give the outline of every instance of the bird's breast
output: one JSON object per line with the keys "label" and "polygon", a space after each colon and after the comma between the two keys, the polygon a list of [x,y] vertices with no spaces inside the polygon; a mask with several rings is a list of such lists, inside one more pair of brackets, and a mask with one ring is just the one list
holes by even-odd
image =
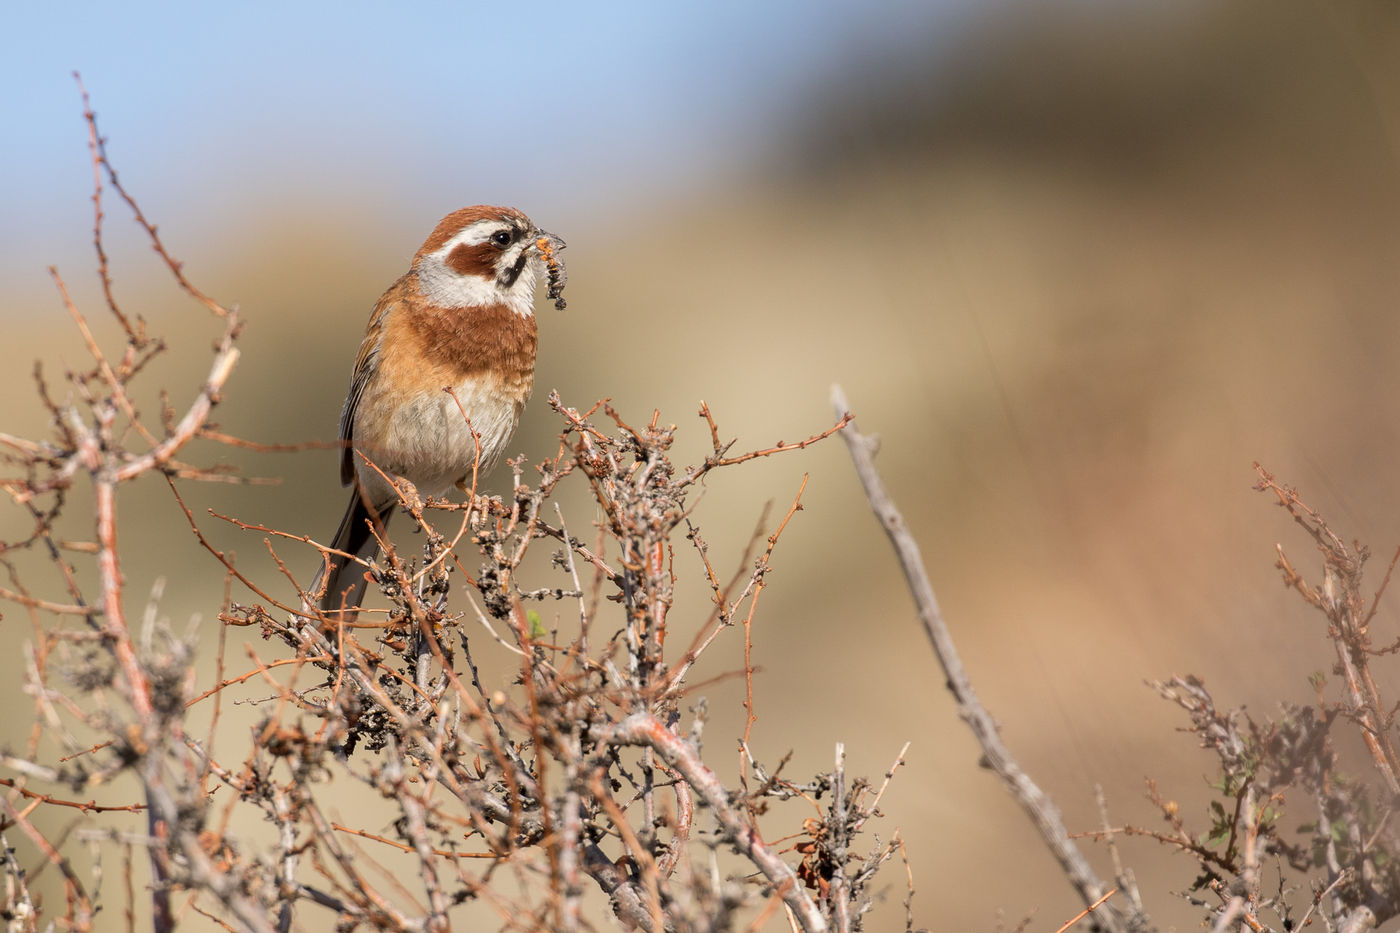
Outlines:
{"label": "bird's breast", "polygon": [[[505,452],[532,390],[537,337],[533,316],[525,320],[505,307],[468,309],[398,308],[385,322],[375,375],[367,384],[355,413],[354,444],[384,472],[410,479],[423,495],[442,495],[462,479],[484,478]],[[360,461],[356,467],[362,484],[371,490],[388,488],[378,473]]]}

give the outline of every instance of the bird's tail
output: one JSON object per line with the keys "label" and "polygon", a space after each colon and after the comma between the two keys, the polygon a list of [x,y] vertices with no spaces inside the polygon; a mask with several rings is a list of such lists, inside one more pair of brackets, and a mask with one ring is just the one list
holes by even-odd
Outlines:
{"label": "bird's tail", "polygon": [[[353,619],[353,611],[359,607],[368,584],[365,567],[355,560],[337,553],[326,554],[319,572],[307,592],[312,594],[321,593],[316,607],[322,612],[341,613],[340,618]],[[334,537],[331,548],[367,561],[378,551],[378,543],[371,527],[382,537],[393,508],[375,509],[367,503],[359,489],[354,489],[345,513]]]}

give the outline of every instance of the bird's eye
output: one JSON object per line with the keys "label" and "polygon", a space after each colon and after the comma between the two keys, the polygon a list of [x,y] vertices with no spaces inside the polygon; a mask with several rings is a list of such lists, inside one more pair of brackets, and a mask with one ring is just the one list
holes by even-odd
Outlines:
{"label": "bird's eye", "polygon": [[511,231],[501,230],[491,234],[491,241],[497,246],[503,248],[509,245],[513,239]]}

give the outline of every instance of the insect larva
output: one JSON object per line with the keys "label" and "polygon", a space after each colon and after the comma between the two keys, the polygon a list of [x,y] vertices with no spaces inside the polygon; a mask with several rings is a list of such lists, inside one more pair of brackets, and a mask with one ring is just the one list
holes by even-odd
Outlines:
{"label": "insect larva", "polygon": [[536,240],[536,246],[546,262],[548,273],[548,287],[547,298],[554,300],[555,309],[562,310],[566,309],[566,302],[562,294],[567,278],[567,273],[564,263],[558,258],[548,237],[541,237]]}

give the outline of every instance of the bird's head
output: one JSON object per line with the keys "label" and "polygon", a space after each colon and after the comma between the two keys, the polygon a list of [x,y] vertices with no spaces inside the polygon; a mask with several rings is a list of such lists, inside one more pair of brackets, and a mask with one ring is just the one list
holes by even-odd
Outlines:
{"label": "bird's head", "polygon": [[537,227],[525,214],[513,208],[480,205],[461,209],[442,219],[415,256],[412,264],[424,296],[447,309],[502,304],[524,317],[532,314],[535,290],[542,272],[550,277],[552,298],[563,286],[563,267],[555,255],[565,247],[564,240]]}

